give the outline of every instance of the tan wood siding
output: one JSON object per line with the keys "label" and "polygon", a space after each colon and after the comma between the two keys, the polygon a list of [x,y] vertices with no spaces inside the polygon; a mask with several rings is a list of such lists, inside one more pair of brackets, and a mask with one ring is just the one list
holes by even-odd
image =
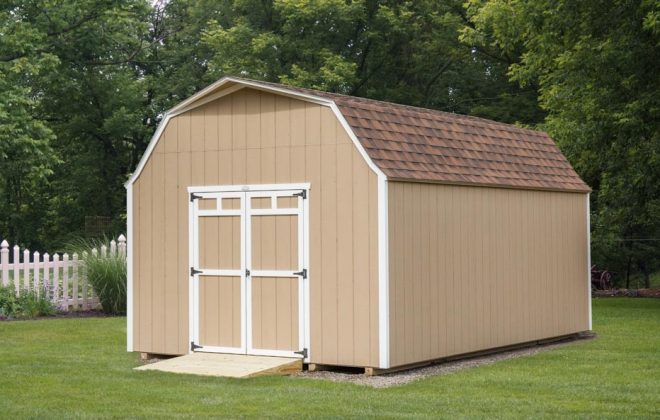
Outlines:
{"label": "tan wood siding", "polygon": [[187,186],[310,182],[310,259],[311,355],[313,363],[365,366],[378,366],[378,277],[377,176],[368,167],[329,108],[250,89],[244,89],[172,118],[133,188],[135,207],[133,232],[134,248],[134,346],[137,351],[180,355],[188,350],[188,199]]}
{"label": "tan wood siding", "polygon": [[200,344],[207,346],[232,347],[241,347],[241,332],[240,277],[218,276],[199,276],[200,287],[199,291],[200,301]]}
{"label": "tan wood siding", "polygon": [[394,366],[588,330],[588,307],[586,205],[584,194],[398,182],[389,182],[390,326],[390,364]]}

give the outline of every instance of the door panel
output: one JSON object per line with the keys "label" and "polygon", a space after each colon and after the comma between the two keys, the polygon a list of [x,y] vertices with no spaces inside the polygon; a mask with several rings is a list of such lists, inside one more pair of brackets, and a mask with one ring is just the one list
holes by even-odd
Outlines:
{"label": "door panel", "polygon": [[199,267],[202,269],[212,269],[216,270],[221,269],[233,269],[237,270],[241,268],[241,216],[205,216],[199,218]]}
{"label": "door panel", "polygon": [[298,216],[292,215],[261,215],[250,218],[252,223],[251,230],[252,234],[251,253],[252,270],[274,270],[297,271],[299,266],[298,259],[299,252],[298,247]]}
{"label": "door panel", "polygon": [[300,351],[299,339],[298,282],[298,277],[253,277],[252,282],[251,300],[252,316],[252,347],[256,349],[268,349],[284,351]]}
{"label": "door panel", "polygon": [[199,283],[199,305],[200,317],[199,342],[205,346],[240,348],[241,344],[241,278],[225,276],[200,276]]}

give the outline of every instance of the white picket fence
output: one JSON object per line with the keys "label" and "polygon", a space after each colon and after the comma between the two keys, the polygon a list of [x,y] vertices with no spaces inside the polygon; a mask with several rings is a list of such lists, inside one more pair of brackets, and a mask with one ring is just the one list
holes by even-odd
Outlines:
{"label": "white picket fence", "polygon": [[[80,260],[78,253],[60,255],[56,253],[51,256],[47,252],[42,255],[38,252],[32,253],[32,261],[30,261],[30,251],[26,249],[21,252],[19,245],[13,246],[13,256],[11,264],[9,256],[10,252],[8,241],[4,240],[0,244],[0,272],[1,284],[6,287],[13,286],[17,296],[28,291],[34,291],[38,294],[47,293],[53,303],[62,311],[94,309],[99,306],[99,301],[88,282],[87,275],[83,262],[84,254]],[[116,241],[112,240],[108,246],[102,245],[99,250],[94,249],[90,252],[96,255],[100,252],[100,256],[126,255],[126,239],[124,235],[120,235]],[[21,253],[23,257],[21,262]]]}

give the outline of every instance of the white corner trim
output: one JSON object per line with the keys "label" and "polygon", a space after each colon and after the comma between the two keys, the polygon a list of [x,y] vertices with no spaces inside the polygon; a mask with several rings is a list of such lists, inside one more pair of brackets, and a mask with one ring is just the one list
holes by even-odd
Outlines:
{"label": "white corner trim", "polygon": [[126,188],[127,198],[127,231],[126,233],[127,249],[127,307],[126,311],[127,319],[127,352],[131,352],[134,351],[133,334],[134,319],[133,284],[134,284],[133,277],[133,221],[133,191],[132,184],[128,184]]}
{"label": "white corner trim", "polygon": [[379,275],[378,280],[378,292],[379,300],[378,304],[379,318],[379,367],[387,370],[390,366],[390,322],[389,311],[390,307],[389,300],[389,242],[388,219],[388,182],[386,176],[378,175],[378,269]]}
{"label": "white corner trim", "polygon": [[591,240],[590,225],[591,227],[590,218],[590,192],[586,196],[586,209],[587,227],[586,225],[587,233],[587,271],[588,293],[588,329],[592,331],[592,298],[591,275]]}

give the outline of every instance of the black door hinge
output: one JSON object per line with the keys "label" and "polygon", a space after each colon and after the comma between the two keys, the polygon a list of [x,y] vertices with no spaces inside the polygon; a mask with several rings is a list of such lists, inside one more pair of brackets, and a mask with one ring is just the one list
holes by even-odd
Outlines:
{"label": "black door hinge", "polygon": [[307,197],[307,192],[306,190],[302,190],[301,192],[293,194],[294,197],[302,197],[302,199],[306,199]]}
{"label": "black door hinge", "polygon": [[307,269],[303,269],[303,270],[298,272],[294,272],[293,275],[300,276],[302,276],[303,279],[307,279]]}
{"label": "black door hinge", "polygon": [[248,277],[249,277],[251,272],[249,271],[251,270],[247,269],[245,271],[245,276]]}
{"label": "black door hinge", "polygon": [[190,275],[191,277],[197,274],[203,273],[202,272],[201,270],[197,270],[193,268],[195,267],[190,267]]}
{"label": "black door hinge", "polygon": [[307,358],[308,356],[308,349],[306,348],[304,348],[300,351],[295,351],[294,354],[298,354],[303,356],[303,358]]}
{"label": "black door hinge", "polygon": [[202,198],[201,196],[194,193],[190,193],[190,202],[192,202],[196,199]]}
{"label": "black door hinge", "polygon": [[190,350],[193,351],[194,351],[199,348],[203,348],[201,347],[203,346],[197,345],[192,341],[190,343]]}

